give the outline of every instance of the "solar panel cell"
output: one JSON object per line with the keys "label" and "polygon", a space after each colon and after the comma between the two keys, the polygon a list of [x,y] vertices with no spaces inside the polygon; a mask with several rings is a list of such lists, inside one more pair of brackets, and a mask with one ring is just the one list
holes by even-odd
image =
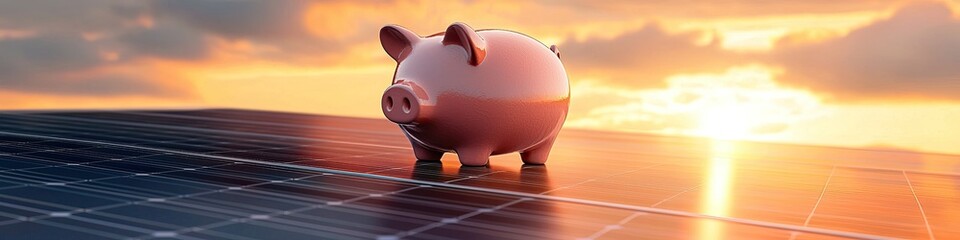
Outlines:
{"label": "solar panel cell", "polygon": [[[737,151],[717,151],[717,142],[698,139],[568,130],[561,134],[548,166],[520,166],[517,155],[493,156],[490,167],[460,167],[452,153],[438,162],[415,162],[405,137],[386,121],[272,112],[218,109],[210,110],[16,113],[0,112],[0,236],[47,239],[68,236],[72,239],[139,238],[227,239],[399,239],[460,239],[464,238],[533,239],[793,238],[868,237],[946,238],[960,237],[955,229],[959,215],[957,188],[960,157],[935,155],[906,155],[899,153],[753,143],[735,143]],[[863,159],[883,159],[874,163]]]}

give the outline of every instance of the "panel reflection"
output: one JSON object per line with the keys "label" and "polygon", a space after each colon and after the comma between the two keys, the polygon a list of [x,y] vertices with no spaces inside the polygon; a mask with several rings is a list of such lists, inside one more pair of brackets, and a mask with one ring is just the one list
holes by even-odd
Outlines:
{"label": "panel reflection", "polygon": [[[710,156],[708,173],[704,179],[703,186],[706,186],[701,202],[701,212],[707,215],[727,217],[729,213],[733,168],[733,155],[736,147],[734,142],[722,140],[714,140],[712,144],[712,150]],[[724,236],[724,225],[722,222],[710,220],[701,220],[699,228],[699,239],[714,239],[718,236]]]}

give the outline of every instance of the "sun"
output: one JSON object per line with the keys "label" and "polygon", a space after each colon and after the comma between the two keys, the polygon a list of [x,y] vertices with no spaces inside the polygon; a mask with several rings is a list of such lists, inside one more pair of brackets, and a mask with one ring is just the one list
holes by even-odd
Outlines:
{"label": "sun", "polygon": [[700,86],[696,91],[701,96],[695,106],[688,108],[691,112],[697,123],[694,134],[700,136],[708,137],[720,140],[758,140],[771,137],[775,133],[780,132],[792,122],[803,117],[818,105],[818,98],[806,92],[780,87],[773,79],[773,73],[768,69],[755,67],[749,68],[734,69],[721,76],[702,75],[697,78],[678,78],[673,81],[685,81],[687,85],[693,85]]}
{"label": "sun", "polygon": [[748,138],[751,133],[750,130],[761,126],[753,120],[758,118],[755,114],[750,112],[746,106],[725,105],[708,108],[701,111],[698,117],[698,122],[697,135],[723,140],[739,140]]}
{"label": "sun", "polygon": [[665,88],[634,90],[600,86],[590,82],[575,85],[574,97],[581,99],[592,97],[608,98],[613,97],[627,99],[626,103],[595,108],[587,115],[566,123],[570,126],[616,130],[635,130],[662,134],[707,137],[722,140],[789,141],[793,125],[816,117],[821,113],[819,97],[806,90],[779,85],[775,79],[779,69],[761,65],[748,65],[728,68],[725,72],[715,73],[681,74],[671,76],[665,79],[667,85]]}

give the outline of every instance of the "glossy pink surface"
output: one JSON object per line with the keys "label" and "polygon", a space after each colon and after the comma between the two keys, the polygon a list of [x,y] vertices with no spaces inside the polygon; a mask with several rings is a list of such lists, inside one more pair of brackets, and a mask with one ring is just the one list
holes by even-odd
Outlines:
{"label": "glossy pink surface", "polygon": [[399,63],[392,84],[382,96],[382,109],[386,117],[399,125],[411,142],[418,160],[439,160],[444,152],[456,152],[462,165],[475,166],[487,165],[490,155],[519,152],[524,163],[541,165],[546,161],[556,136],[562,126],[567,114],[570,94],[568,79],[559,57],[559,49],[555,46],[548,47],[527,35],[505,30],[475,30],[462,23],[454,23],[445,32],[423,37],[399,26],[385,26],[379,33],[384,50]]}

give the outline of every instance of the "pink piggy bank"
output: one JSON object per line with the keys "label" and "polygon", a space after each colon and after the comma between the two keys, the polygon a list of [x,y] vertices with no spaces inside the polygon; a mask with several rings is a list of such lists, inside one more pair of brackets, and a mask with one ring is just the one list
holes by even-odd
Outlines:
{"label": "pink piggy bank", "polygon": [[543,164],[547,159],[556,137],[567,115],[570,95],[569,83],[556,46],[547,47],[531,37],[515,32],[503,30],[475,30],[463,23],[456,23],[449,26],[445,32],[423,37],[399,26],[386,26],[380,30],[380,39],[384,50],[398,63],[392,83],[382,95],[382,111],[389,120],[397,123],[411,142],[415,156],[420,160],[439,160],[445,152],[456,152],[462,165],[483,166],[488,164],[489,156],[519,151],[523,162],[529,164]]}

